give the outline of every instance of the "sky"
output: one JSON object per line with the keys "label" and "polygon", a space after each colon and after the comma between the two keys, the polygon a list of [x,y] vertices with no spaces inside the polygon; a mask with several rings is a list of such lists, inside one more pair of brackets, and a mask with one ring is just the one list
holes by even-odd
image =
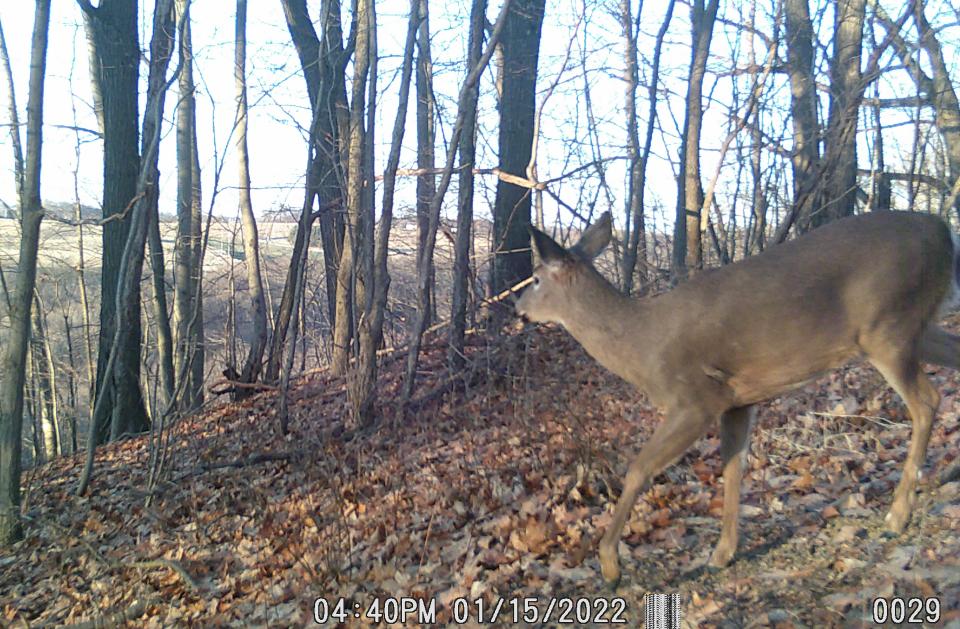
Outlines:
{"label": "sky", "polygon": [[[542,181],[598,159],[624,156],[622,52],[615,1],[548,0],[541,47],[538,105],[543,107],[538,172]],[[248,11],[248,98],[250,103],[249,146],[255,211],[261,215],[287,207],[300,208],[306,152],[304,138],[309,115],[305,86],[278,0],[250,0]],[[80,155],[76,156],[77,135],[70,127],[94,128],[85,42],[79,8],[70,0],[53,1],[46,87],[42,191],[45,201],[73,201],[75,186],[81,202],[98,208],[102,185],[102,143],[89,133],[79,133]],[[214,214],[229,217],[236,215],[236,161],[228,137],[234,120],[233,41],[233,3],[228,0],[193,0],[192,15],[198,89],[198,126],[205,209],[209,203],[217,164],[224,160]],[[660,123],[649,168],[649,220],[671,221],[676,190],[672,160],[676,158],[689,53],[689,6],[678,2],[663,57]],[[437,162],[442,165],[455,110],[457,93],[464,75],[463,54],[466,43],[467,3],[433,2],[431,14],[435,83],[439,114]],[[728,108],[735,84],[743,97],[750,77],[732,80],[724,74],[734,63],[745,64],[750,42],[722,22],[716,28],[708,77],[702,165],[705,186],[717,169],[718,150],[729,129]],[[407,2],[377,2],[380,61],[377,121],[377,172],[383,170],[396,108],[398,72],[406,25]],[[568,205],[584,215],[610,208],[619,218],[623,205],[625,175],[622,161],[607,162],[604,180],[592,169],[550,187]],[[28,0],[0,2],[0,12],[14,74],[18,109],[24,123],[33,3]],[[161,212],[173,214],[175,206],[174,90],[167,98],[160,161]],[[481,168],[497,166],[497,119],[490,70],[483,77],[478,144]],[[889,133],[887,162],[907,159],[902,146],[912,146],[912,128],[899,112],[885,112],[885,124],[896,125]],[[666,5],[664,0],[643,2],[640,55],[649,57]],[[0,201],[13,205],[15,199],[11,147],[6,126],[0,136]],[[414,101],[412,97],[400,168],[415,167]],[[750,5],[746,0],[723,0],[720,16],[730,21],[746,21]],[[915,88],[901,77],[883,80],[881,96],[911,96]],[[735,193],[738,176],[728,163],[719,172],[720,201]],[[487,176],[480,183],[477,216],[488,216],[495,182]],[[403,214],[413,203],[413,180],[405,179],[399,183],[397,212]],[[759,0],[757,27],[770,31],[775,0]],[[784,76],[771,75],[766,94],[782,102],[789,96]],[[148,44],[152,3],[146,0],[141,8],[140,46]],[[545,214],[569,221],[571,215],[547,197]],[[927,17],[951,16],[948,3],[933,2]],[[647,109],[645,89],[641,86],[637,97],[642,127]],[[7,123],[5,84],[0,87],[0,122]],[[861,166],[869,159],[870,137],[862,133]],[[754,38],[755,56],[761,64],[768,52],[759,38]],[[500,3],[492,0],[487,19],[495,20]],[[823,50],[829,45],[829,33],[818,32]],[[957,33],[956,18],[945,26],[947,34]],[[782,136],[789,138],[785,120],[779,120]],[[954,53],[956,37],[943,36]],[[307,2],[315,18],[319,1]],[[455,195],[447,196],[447,215]],[[778,157],[764,154],[765,165]],[[147,78],[143,63],[141,81]]]}

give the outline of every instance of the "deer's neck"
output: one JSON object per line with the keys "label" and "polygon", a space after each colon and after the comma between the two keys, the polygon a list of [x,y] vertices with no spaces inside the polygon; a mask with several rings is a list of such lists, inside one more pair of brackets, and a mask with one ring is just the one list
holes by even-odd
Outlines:
{"label": "deer's neck", "polygon": [[642,333],[646,300],[635,300],[623,295],[612,285],[598,274],[582,278],[585,284],[581,299],[572,304],[569,313],[562,323],[571,335],[583,346],[586,351],[606,368],[627,380],[635,383],[643,377],[637,372],[637,366],[643,361],[637,361],[637,349],[646,345],[638,335]]}

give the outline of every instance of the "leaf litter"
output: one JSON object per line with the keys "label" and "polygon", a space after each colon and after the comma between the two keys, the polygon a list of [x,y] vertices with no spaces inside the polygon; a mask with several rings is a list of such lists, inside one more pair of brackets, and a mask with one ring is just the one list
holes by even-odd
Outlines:
{"label": "leaf litter", "polygon": [[[943,625],[960,623],[960,435],[957,373],[928,370],[943,399],[930,443],[914,516],[905,534],[893,539],[883,533],[883,521],[909,442],[909,420],[901,402],[868,366],[850,366],[762,407],[743,482],[739,553],[729,568],[711,573],[704,567],[719,533],[722,490],[718,435],[708,433],[675,465],[660,475],[637,503],[620,546],[625,579],[614,593],[600,580],[595,548],[610,520],[626,463],[661,420],[639,392],[598,366],[562,330],[512,330],[494,351],[475,337],[467,352],[474,370],[462,385],[425,397],[401,420],[394,402],[403,366],[397,360],[382,367],[380,422],[371,430],[350,432],[343,382],[319,371],[299,379],[291,389],[291,433],[283,438],[277,429],[277,392],[265,392],[239,403],[221,403],[175,424],[169,475],[146,506],[147,438],[132,439],[99,448],[92,496],[72,495],[83,459],[70,456],[25,473],[25,539],[0,558],[0,624],[11,626],[104,626],[311,627],[316,598],[368,605],[374,598],[411,597],[436,603],[438,625],[449,623],[454,600],[539,598],[541,610],[551,598],[624,598],[630,626],[640,623],[646,593],[681,593],[685,627],[868,627],[874,597],[938,597]],[[443,342],[425,347],[420,392],[449,381]],[[349,618],[345,626],[373,626],[370,620]]]}

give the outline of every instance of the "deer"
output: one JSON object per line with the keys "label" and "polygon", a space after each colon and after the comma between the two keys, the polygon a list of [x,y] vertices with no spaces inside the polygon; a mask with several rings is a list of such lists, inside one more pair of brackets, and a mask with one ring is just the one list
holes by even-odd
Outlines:
{"label": "deer", "polygon": [[542,231],[531,227],[532,244],[539,258],[530,283],[515,302],[515,312],[527,322],[560,324],[600,365],[642,390],[664,418],[630,463],[610,523],[597,547],[603,579],[613,588],[621,581],[618,546],[622,531],[638,497],[658,474],[678,460],[702,434],[719,424],[723,485],[721,532],[706,569],[717,570],[727,566],[736,554],[741,481],[757,406],[856,360],[869,361],[903,400],[913,424],[908,454],[884,524],[892,534],[902,534],[910,519],[933,422],[941,398],[920,366],[921,361],[960,370],[960,338],[939,327],[938,320],[960,295],[960,242],[940,217],[912,212],[879,211],[843,218],[733,264],[702,271],[659,296],[635,298],[624,295],[595,269],[593,262],[612,239],[610,212],[588,227],[574,246],[566,249]]}

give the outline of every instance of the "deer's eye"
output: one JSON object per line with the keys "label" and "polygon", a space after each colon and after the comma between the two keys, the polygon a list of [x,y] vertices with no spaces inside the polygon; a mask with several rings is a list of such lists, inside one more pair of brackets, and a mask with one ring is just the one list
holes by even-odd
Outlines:
{"label": "deer's eye", "polygon": [[540,277],[536,275],[533,278],[533,285],[536,287],[540,285]]}

